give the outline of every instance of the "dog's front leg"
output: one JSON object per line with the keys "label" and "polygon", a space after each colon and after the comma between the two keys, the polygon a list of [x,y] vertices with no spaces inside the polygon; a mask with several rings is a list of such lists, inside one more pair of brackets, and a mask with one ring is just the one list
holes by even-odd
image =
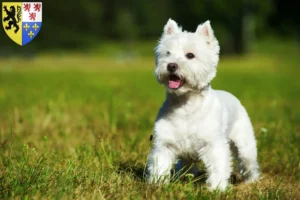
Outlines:
{"label": "dog's front leg", "polygon": [[222,191],[224,191],[226,188],[228,184],[228,180],[230,176],[232,170],[231,165],[231,161],[230,150],[228,142],[226,139],[220,139],[217,141],[213,141],[207,144],[205,147],[201,148],[200,152],[199,153],[202,160],[206,167],[208,174],[207,184],[208,184],[210,189],[213,190],[218,189]]}
{"label": "dog's front leg", "polygon": [[175,155],[173,151],[167,147],[165,146],[159,146],[161,147],[154,146],[149,156],[148,161],[147,167],[148,171],[148,182],[151,183],[168,183],[170,179],[170,177],[171,169],[175,160]]}

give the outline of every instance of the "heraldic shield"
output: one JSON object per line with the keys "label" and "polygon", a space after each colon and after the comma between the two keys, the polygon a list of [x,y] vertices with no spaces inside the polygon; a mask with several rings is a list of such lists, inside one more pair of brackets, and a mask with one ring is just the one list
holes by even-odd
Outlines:
{"label": "heraldic shield", "polygon": [[27,44],[33,40],[38,34],[41,28],[42,22],[42,2],[2,2],[2,21],[3,27],[7,35],[16,43],[22,46]]}

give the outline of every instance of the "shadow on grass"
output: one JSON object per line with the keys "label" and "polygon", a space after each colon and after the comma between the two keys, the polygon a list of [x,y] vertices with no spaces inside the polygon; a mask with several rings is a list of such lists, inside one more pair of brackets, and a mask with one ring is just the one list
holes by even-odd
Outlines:
{"label": "shadow on grass", "polygon": [[141,164],[137,164],[132,161],[128,161],[126,162],[120,163],[117,171],[119,173],[123,173],[127,174],[132,175],[134,179],[140,181],[144,181],[146,176],[145,172],[145,166]]}

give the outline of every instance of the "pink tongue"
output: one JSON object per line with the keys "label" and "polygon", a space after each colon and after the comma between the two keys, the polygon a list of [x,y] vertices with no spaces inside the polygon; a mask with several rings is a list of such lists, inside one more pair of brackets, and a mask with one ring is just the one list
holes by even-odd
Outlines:
{"label": "pink tongue", "polygon": [[179,87],[181,83],[181,80],[175,80],[177,81],[173,80],[169,80],[169,88],[174,89],[180,88]]}

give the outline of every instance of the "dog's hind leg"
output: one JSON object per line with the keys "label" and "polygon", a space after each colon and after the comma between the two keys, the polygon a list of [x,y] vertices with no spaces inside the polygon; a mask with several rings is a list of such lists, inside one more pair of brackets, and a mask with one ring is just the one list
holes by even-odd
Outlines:
{"label": "dog's hind leg", "polygon": [[238,153],[239,171],[243,177],[247,181],[251,182],[256,181],[259,177],[259,166],[257,160],[257,153],[256,142],[252,126],[249,118],[244,108],[242,106],[239,111],[238,116],[236,121],[233,125],[232,129],[229,135],[230,140],[232,141],[237,149]]}

